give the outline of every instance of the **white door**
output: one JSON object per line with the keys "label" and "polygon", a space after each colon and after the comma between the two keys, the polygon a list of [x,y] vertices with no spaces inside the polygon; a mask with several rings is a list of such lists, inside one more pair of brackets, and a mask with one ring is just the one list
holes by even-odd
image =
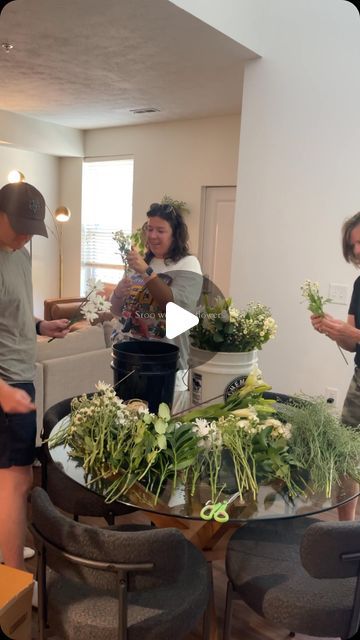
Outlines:
{"label": "white door", "polygon": [[235,185],[227,187],[206,187],[203,191],[202,214],[200,233],[200,239],[199,254],[203,272],[217,287],[226,298],[229,294],[230,276],[232,255],[236,189]]}

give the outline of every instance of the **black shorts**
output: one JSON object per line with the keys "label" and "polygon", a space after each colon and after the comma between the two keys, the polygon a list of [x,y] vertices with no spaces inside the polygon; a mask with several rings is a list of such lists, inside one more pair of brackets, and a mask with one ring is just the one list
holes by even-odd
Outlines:
{"label": "black shorts", "polygon": [[[36,424],[36,411],[32,411],[28,413],[5,413],[0,407],[0,468],[9,468],[13,466],[29,466],[34,462],[35,456]],[[33,402],[35,397],[35,391],[33,383],[17,383],[12,386],[25,390],[31,397]]]}

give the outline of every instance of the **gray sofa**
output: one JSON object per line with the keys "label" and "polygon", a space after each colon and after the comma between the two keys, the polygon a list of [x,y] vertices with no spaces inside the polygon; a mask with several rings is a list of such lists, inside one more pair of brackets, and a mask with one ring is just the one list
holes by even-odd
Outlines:
{"label": "gray sofa", "polygon": [[58,339],[50,342],[46,339],[40,339],[37,344],[37,357],[35,382],[37,414],[37,447],[41,444],[40,432],[41,433],[44,412],[52,405],[64,399],[95,391],[94,385],[100,380],[113,384],[113,373],[111,367],[111,359],[110,336],[112,329],[111,323],[107,321],[100,325],[87,327],[71,333],[64,339]]}

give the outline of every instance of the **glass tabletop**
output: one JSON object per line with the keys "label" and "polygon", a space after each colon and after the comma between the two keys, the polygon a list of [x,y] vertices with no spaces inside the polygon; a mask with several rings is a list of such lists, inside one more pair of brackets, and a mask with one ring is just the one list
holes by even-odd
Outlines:
{"label": "glass tabletop", "polygon": [[[228,507],[229,523],[244,522],[251,520],[290,518],[313,515],[332,509],[349,501],[360,494],[353,482],[345,482],[343,486],[336,485],[332,489],[330,497],[326,497],[325,492],[314,491],[311,487],[311,479],[309,479],[306,492],[296,497],[290,497],[281,481],[260,485],[256,499],[251,492],[244,494],[242,502],[238,497]],[[193,488],[190,482],[184,484],[179,477],[175,488],[170,480],[165,483],[158,499],[138,482],[120,497],[122,503],[146,511],[181,518],[201,520],[200,512],[212,495],[206,478],[199,479]],[[104,480],[98,480],[86,474],[80,462],[70,457],[66,447],[61,445],[49,450],[50,457],[64,473],[78,483],[101,496],[115,477]],[[219,486],[221,487],[226,475],[227,492],[222,491],[217,498],[217,502],[229,500],[237,491],[235,478],[231,481],[225,459],[219,475]],[[53,427],[52,435],[67,422],[67,415]]]}

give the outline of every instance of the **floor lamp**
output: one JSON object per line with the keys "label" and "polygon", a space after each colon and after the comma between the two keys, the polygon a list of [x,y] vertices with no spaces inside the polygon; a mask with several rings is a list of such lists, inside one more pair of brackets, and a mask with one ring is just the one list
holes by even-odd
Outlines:
{"label": "floor lamp", "polygon": [[60,206],[55,209],[54,213],[54,217],[57,223],[59,246],[59,297],[62,297],[63,291],[63,231],[62,224],[68,222],[71,216],[71,212],[68,207]]}

